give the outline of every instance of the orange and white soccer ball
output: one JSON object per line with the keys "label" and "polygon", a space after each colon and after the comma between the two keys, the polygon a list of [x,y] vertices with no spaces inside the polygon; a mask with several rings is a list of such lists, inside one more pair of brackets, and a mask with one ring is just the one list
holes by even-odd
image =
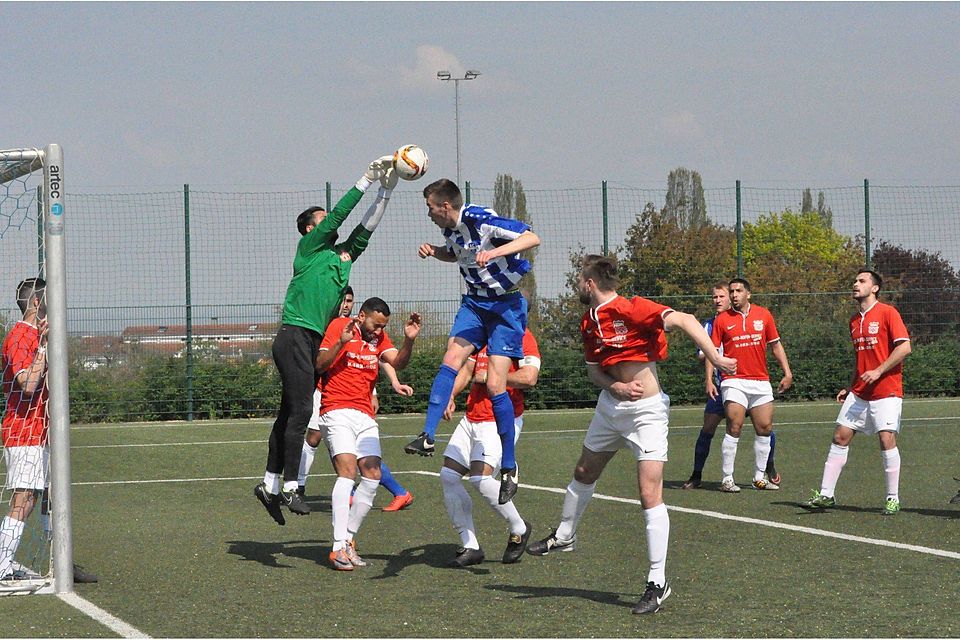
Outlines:
{"label": "orange and white soccer ball", "polygon": [[400,178],[410,181],[419,179],[426,173],[429,162],[428,154],[416,144],[402,145],[394,154],[393,161],[395,169]]}

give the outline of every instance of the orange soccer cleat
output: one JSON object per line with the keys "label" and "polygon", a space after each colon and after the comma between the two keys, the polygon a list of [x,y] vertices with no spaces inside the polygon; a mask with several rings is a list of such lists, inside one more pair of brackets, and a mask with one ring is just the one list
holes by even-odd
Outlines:
{"label": "orange soccer cleat", "polygon": [[406,508],[413,503],[413,495],[408,490],[406,494],[394,497],[392,501],[387,506],[383,508],[383,512],[396,512]]}

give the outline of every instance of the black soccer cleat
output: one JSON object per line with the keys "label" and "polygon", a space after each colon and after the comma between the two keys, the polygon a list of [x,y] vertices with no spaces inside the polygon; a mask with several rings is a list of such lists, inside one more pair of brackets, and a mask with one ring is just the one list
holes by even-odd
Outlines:
{"label": "black soccer cleat", "polygon": [[279,496],[274,495],[267,492],[265,483],[263,481],[254,487],[254,494],[277,524],[285,526],[285,519],[280,508],[279,500]]}
{"label": "black soccer cleat", "polygon": [[503,470],[501,477],[501,484],[498,499],[499,504],[503,505],[511,501],[515,496],[519,487],[519,464],[515,468],[508,470]]}
{"label": "black soccer cleat", "polygon": [[423,456],[433,456],[435,451],[435,441],[428,436],[426,432],[422,432],[419,436],[404,447],[405,454],[415,454]]}
{"label": "black soccer cleat", "polygon": [[87,584],[98,583],[98,577],[94,574],[86,570],[81,566],[74,563],[73,566],[73,582],[76,584]]}
{"label": "black soccer cleat", "polygon": [[525,529],[524,534],[512,534],[509,536],[508,543],[504,552],[502,560],[502,564],[509,564],[516,563],[521,557],[524,552],[526,546],[532,532],[532,525],[524,519]]}
{"label": "black soccer cleat", "polygon": [[655,613],[660,609],[662,604],[672,593],[669,583],[666,581],[662,587],[649,580],[646,585],[646,589],[640,600],[632,609],[632,614],[644,614]]}
{"label": "black soccer cleat", "polygon": [[311,512],[311,508],[305,501],[303,496],[295,490],[285,492],[282,488],[278,496],[278,502],[287,507],[292,513],[299,515],[307,515]]}
{"label": "black soccer cleat", "polygon": [[549,536],[539,541],[530,544],[527,548],[527,553],[540,556],[548,555],[551,551],[564,552],[574,551],[576,539],[575,537],[569,540],[562,541],[556,537],[556,530],[553,530]]}
{"label": "black soccer cleat", "polygon": [[470,566],[480,564],[486,559],[482,549],[472,549],[460,548],[458,552],[457,556],[447,565],[452,568],[464,568]]}

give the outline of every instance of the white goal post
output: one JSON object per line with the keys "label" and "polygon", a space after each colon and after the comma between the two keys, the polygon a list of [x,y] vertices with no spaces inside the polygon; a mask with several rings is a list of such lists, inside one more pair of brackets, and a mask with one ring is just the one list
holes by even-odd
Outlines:
{"label": "white goal post", "polygon": [[[14,297],[16,283],[27,277],[40,276],[46,280],[45,297],[48,324],[46,377],[50,489],[49,496],[51,527],[44,537],[48,545],[49,562],[47,567],[33,567],[15,563],[21,570],[17,580],[0,580],[0,595],[16,593],[67,593],[73,591],[71,475],[70,464],[66,280],[64,234],[65,222],[63,155],[58,144],[50,144],[43,148],[0,149],[0,243],[5,233],[12,234],[28,220],[36,221],[35,231],[40,240],[37,273],[7,273],[0,283],[0,309],[8,307],[7,301]],[[34,512],[27,520],[37,520],[41,511],[40,500],[36,500]],[[11,504],[5,500],[0,506],[0,517],[6,516]],[[5,396],[0,398],[3,411],[8,403]],[[18,228],[16,217],[23,215]],[[5,499],[10,492],[4,489]]]}

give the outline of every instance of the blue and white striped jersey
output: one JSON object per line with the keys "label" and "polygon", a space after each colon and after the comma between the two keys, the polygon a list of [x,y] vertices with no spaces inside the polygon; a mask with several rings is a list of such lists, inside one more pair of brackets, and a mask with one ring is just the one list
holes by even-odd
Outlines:
{"label": "blue and white striped jersey", "polygon": [[[708,336],[711,336],[713,325],[716,319],[716,315],[715,317],[707,320],[701,324]],[[719,369],[714,368],[713,378],[715,386],[719,389],[720,383],[722,380],[722,375]],[[721,356],[723,355],[723,348],[722,345],[716,349]],[[703,356],[702,350],[698,349],[697,350],[698,357]]]}
{"label": "blue and white striped jersey", "polygon": [[461,209],[459,223],[454,229],[443,229],[446,246],[456,257],[460,272],[466,284],[468,294],[480,297],[490,297],[502,295],[517,286],[523,275],[531,269],[530,263],[516,254],[498,258],[489,262],[481,269],[476,262],[476,253],[482,250],[488,251],[514,240],[531,227],[517,220],[500,217],[491,209],[469,204]]}

